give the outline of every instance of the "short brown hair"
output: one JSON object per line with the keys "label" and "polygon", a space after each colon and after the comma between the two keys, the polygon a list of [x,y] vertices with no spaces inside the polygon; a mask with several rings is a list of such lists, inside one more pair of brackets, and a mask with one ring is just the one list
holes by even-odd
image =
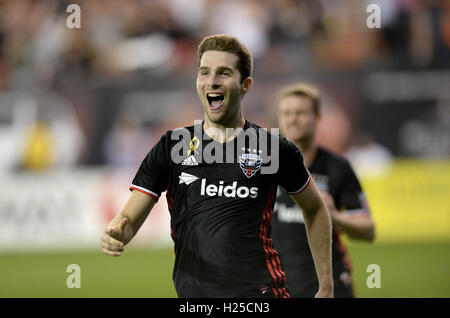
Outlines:
{"label": "short brown hair", "polygon": [[202,40],[198,47],[198,63],[200,64],[201,59],[203,55],[207,51],[220,51],[232,53],[237,55],[239,59],[237,67],[241,75],[241,84],[244,79],[251,76],[253,69],[253,62],[252,57],[250,53],[246,47],[240,41],[234,37],[227,35],[223,34],[219,34],[206,37]]}
{"label": "short brown hair", "polygon": [[318,88],[312,85],[304,83],[296,83],[287,86],[282,89],[279,94],[278,101],[279,102],[285,97],[293,95],[298,96],[302,96],[306,97],[310,99],[312,103],[314,113],[318,116],[320,109],[320,97]]}

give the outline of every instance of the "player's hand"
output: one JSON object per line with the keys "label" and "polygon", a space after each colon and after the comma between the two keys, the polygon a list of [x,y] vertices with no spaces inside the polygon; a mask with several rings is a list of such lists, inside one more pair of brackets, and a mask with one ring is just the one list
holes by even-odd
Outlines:
{"label": "player's hand", "polygon": [[316,293],[315,298],[332,298],[334,297],[332,288],[326,290],[318,289],[320,290]]}
{"label": "player's hand", "polygon": [[115,226],[108,226],[103,234],[101,238],[101,248],[103,253],[107,255],[114,256],[120,256],[124,249],[123,237],[124,235],[124,227],[128,222],[128,218],[122,218],[119,224]]}

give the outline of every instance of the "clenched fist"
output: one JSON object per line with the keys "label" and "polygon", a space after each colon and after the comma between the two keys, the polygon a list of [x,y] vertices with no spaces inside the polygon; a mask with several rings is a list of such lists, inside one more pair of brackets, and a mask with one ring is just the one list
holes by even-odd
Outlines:
{"label": "clenched fist", "polygon": [[103,234],[101,238],[101,245],[103,253],[111,256],[120,256],[124,249],[124,244],[123,240],[124,236],[124,230],[125,226],[128,222],[128,218],[122,218],[119,224],[115,226],[108,226]]}

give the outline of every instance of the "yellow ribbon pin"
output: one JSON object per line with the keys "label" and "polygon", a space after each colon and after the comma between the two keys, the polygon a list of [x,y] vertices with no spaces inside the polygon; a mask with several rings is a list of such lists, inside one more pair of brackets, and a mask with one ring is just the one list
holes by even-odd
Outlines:
{"label": "yellow ribbon pin", "polygon": [[188,150],[187,155],[191,154],[191,152],[193,152],[197,154],[200,152],[196,151],[200,144],[198,137],[195,137],[191,139],[190,144],[190,150]]}

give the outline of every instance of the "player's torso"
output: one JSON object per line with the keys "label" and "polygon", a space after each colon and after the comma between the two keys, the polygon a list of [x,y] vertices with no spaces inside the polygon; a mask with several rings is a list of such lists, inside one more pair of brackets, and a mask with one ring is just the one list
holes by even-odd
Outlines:
{"label": "player's torso", "polygon": [[[177,257],[174,272],[177,289],[181,294],[192,291],[193,286],[201,286],[202,290],[207,290],[207,285],[233,290],[238,286],[250,286],[256,283],[261,284],[272,279],[269,275],[266,263],[266,252],[263,244],[270,225],[270,218],[275,200],[276,188],[276,178],[274,174],[264,174],[260,172],[264,164],[264,148],[241,145],[235,140],[222,144],[209,139],[204,139],[199,142],[193,134],[188,142],[191,146],[184,153],[180,152],[181,158],[178,163],[173,163],[170,173],[167,195],[171,212],[171,224]],[[221,152],[221,156],[209,156],[212,148],[217,152]],[[213,287],[210,292],[217,291]]]}
{"label": "player's torso", "polygon": [[[272,225],[272,236],[275,246],[280,252],[282,258],[288,260],[291,256],[297,261],[311,264],[311,253],[309,247],[303,215],[301,208],[293,201],[291,197],[278,188],[274,210],[274,215]],[[339,189],[339,180],[336,171],[336,164],[331,156],[329,156],[326,152],[319,148],[318,154],[309,170],[318,188],[322,191],[330,193],[336,203],[340,201],[338,199]],[[339,257],[336,248],[333,243],[333,257]],[[337,234],[333,233],[334,237]]]}
{"label": "player's torso", "polygon": [[[202,140],[198,147],[189,149],[181,162],[173,164],[168,189],[169,195],[173,197],[174,203],[172,210],[172,224],[175,228],[179,223],[189,222],[194,218],[201,218],[205,221],[209,221],[210,230],[214,232],[224,226],[240,226],[236,222],[248,219],[247,224],[254,224],[264,209],[267,202],[268,192],[276,186],[273,174],[261,174],[261,168],[264,164],[262,154],[263,150],[244,146],[239,148],[237,142],[233,140],[222,144],[212,140]],[[252,230],[259,230],[257,226]],[[222,155],[216,156],[219,151]],[[212,156],[208,155],[212,152]]]}

